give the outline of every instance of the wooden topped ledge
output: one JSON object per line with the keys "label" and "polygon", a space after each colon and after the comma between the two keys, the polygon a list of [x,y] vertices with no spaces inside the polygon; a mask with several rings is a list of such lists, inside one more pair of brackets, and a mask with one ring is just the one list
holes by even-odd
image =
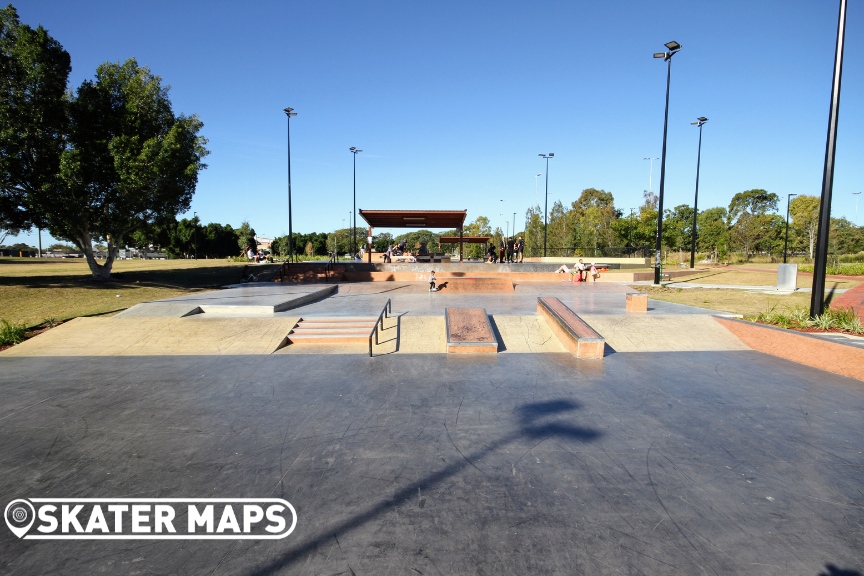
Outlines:
{"label": "wooden topped ledge", "polygon": [[493,331],[486,311],[482,308],[445,308],[447,347],[447,353],[473,354],[480,353],[498,353],[498,341]]}
{"label": "wooden topped ledge", "polygon": [[552,331],[558,338],[567,350],[578,358],[589,359],[603,359],[605,350],[605,339],[586,323],[574,312],[566,306],[557,298],[547,298],[539,297],[537,306],[538,314],[545,318]]}

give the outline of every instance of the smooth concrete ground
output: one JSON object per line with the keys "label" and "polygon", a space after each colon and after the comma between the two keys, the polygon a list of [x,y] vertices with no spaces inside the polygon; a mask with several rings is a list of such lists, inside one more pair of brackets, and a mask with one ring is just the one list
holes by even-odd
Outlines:
{"label": "smooth concrete ground", "polygon": [[[756,574],[862,574],[864,560],[864,384],[721,342],[714,350],[658,352],[611,350],[603,360],[578,360],[566,353],[502,353],[475,358],[434,353],[364,354],[292,354],[283,349],[271,355],[77,357],[0,355],[0,504],[22,497],[282,497],[294,504],[300,520],[293,535],[278,541],[22,541],[0,527],[0,574]],[[707,311],[651,301],[647,316],[623,314],[625,286],[561,286],[543,289],[615,328],[655,319],[684,341],[721,341],[695,333]],[[382,305],[383,285],[341,285],[339,293],[317,303],[320,313],[358,315]],[[484,307],[495,317],[523,318],[534,314],[537,295],[518,289],[514,295],[460,296],[447,306]],[[445,300],[411,285],[393,300],[394,321],[434,322]],[[273,320],[311,313],[314,305],[274,315]]]}

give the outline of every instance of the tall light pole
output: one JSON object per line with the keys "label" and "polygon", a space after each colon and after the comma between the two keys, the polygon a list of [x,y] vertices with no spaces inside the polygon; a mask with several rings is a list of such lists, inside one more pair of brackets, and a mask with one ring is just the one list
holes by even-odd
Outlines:
{"label": "tall light pole", "polygon": [[194,244],[195,250],[194,249],[195,256],[196,261],[198,257],[197,252],[197,231],[198,225],[197,216],[197,212],[193,212],[193,216],[195,229],[194,234]]}
{"label": "tall light pole", "polygon": [[694,210],[691,234],[691,246],[690,267],[692,270],[695,266],[695,257],[697,233],[698,196],[699,180],[701,157],[702,126],[709,120],[705,117],[699,117],[696,122],[691,122],[691,125],[697,125],[699,128],[699,140],[697,156],[697,169],[695,190],[694,203]]}
{"label": "tall light pole", "polygon": [[514,226],[513,231],[513,235],[515,238],[515,224],[516,212],[514,212],[513,215],[513,219],[512,221]]}
{"label": "tall light pole", "polygon": [[842,66],[845,37],[846,9],[847,0],[840,0],[831,97],[829,112],[829,117],[823,173],[822,190],[819,208],[819,217],[811,298],[810,316],[815,317],[823,314],[825,305],[825,288],[831,203],[833,189],[834,167],[842,74]]}
{"label": "tall light pole", "polygon": [[[500,198],[500,207],[499,218],[501,218],[501,220],[499,220],[499,223],[504,220],[504,211],[503,213],[504,207],[504,200]],[[502,231],[504,231],[503,228]]]}
{"label": "tall light pole", "polygon": [[631,208],[630,211],[628,238],[629,252],[633,252],[632,235],[633,215],[635,208]]}
{"label": "tall light pole", "polygon": [[538,204],[538,178],[543,175],[541,173],[537,173],[535,176],[535,206],[539,205]]}
{"label": "tall light pole", "polygon": [[787,194],[787,210],[785,224],[785,237],[784,241],[783,262],[785,265],[787,262],[788,232],[791,197],[799,195],[797,194]]}
{"label": "tall light pole", "polygon": [[861,194],[860,190],[859,192],[858,192],[852,194],[856,197],[855,210],[855,221],[856,227],[858,224],[858,201]]}
{"label": "tall light pole", "polygon": [[547,253],[547,231],[548,223],[547,219],[548,215],[548,165],[550,158],[554,157],[554,153],[545,154],[541,153],[537,155],[546,159],[545,184],[544,220],[544,241],[543,256],[546,257]]}
{"label": "tall light pole", "polygon": [[289,245],[289,262],[294,262],[293,239],[292,214],[291,187],[291,164],[290,141],[290,119],[298,114],[292,110],[294,109],[287,106],[284,110],[287,117],[287,141],[288,171],[288,205],[289,227],[289,237],[288,241]]}
{"label": "tall light pole", "polygon": [[674,40],[665,44],[667,51],[660,53],[654,53],[653,58],[663,58],[667,63],[667,75],[666,98],[664,121],[664,127],[661,160],[661,165],[660,188],[658,200],[658,217],[656,234],[654,284],[659,286],[661,279],[661,261],[662,239],[663,211],[663,205],[665,185],[665,171],[667,140],[669,97],[671,74],[671,58],[681,49],[681,45]]}
{"label": "tall light pole", "polygon": [[354,199],[353,204],[353,217],[352,234],[353,238],[352,243],[352,258],[357,255],[356,236],[356,161],[356,157],[358,153],[362,152],[362,150],[352,146],[348,149],[353,155],[354,177],[354,191],[353,195]]}
{"label": "tall light pole", "polygon": [[660,158],[654,157],[647,157],[642,160],[649,160],[649,187],[648,191],[653,194],[653,161]]}

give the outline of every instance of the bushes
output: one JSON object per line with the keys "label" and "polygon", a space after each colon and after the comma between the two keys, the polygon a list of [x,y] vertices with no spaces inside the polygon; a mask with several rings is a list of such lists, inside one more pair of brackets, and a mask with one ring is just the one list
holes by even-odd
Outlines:
{"label": "bushes", "polygon": [[808,311],[802,308],[797,308],[788,313],[776,312],[776,305],[769,310],[745,319],[753,321],[777,326],[783,328],[799,329],[814,328],[819,330],[847,332],[853,334],[864,335],[864,326],[851,308],[842,308],[838,309],[830,308],[826,309],[824,313],[814,318],[810,318]]}
{"label": "bushes", "polygon": [[[826,265],[826,274],[831,275],[864,275],[864,263],[842,263],[835,265]],[[800,265],[799,270],[803,272],[813,273],[815,267],[811,264],[806,265]]]}
{"label": "bushes", "polygon": [[0,319],[0,346],[13,345],[20,343],[24,340],[26,328],[23,324],[12,324],[3,319]]}

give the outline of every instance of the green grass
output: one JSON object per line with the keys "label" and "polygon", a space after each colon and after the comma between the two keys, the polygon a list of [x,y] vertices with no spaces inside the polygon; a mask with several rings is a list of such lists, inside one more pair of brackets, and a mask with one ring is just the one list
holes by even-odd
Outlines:
{"label": "green grass", "polygon": [[171,260],[153,261],[131,260],[117,261],[112,272],[115,278],[113,282],[97,282],[92,280],[85,260],[76,259],[0,258],[0,316],[13,324],[30,328],[41,325],[48,325],[81,316],[91,316],[115,313],[141,302],[163,299],[190,293],[216,289],[227,284],[238,283],[244,264],[218,260]]}

